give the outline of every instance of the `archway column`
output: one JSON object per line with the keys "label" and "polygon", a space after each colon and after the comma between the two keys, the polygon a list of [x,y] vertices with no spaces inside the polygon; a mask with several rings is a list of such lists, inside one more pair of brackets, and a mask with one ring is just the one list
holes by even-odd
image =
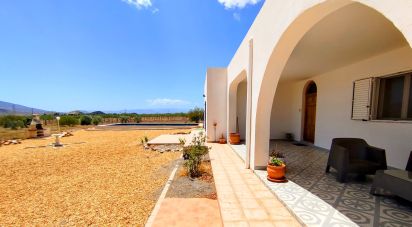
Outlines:
{"label": "archway column", "polygon": [[251,158],[252,154],[251,143],[252,137],[251,137],[252,115],[252,107],[253,77],[253,50],[254,52],[253,45],[253,39],[249,39],[249,61],[247,77],[247,95],[246,116],[246,153],[245,168],[249,169],[251,165]]}

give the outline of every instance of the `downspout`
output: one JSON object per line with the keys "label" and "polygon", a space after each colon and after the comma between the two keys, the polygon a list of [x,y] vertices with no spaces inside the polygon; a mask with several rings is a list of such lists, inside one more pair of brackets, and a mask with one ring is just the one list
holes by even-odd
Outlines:
{"label": "downspout", "polygon": [[252,110],[251,112],[252,106],[252,97],[253,69],[253,39],[252,37],[249,41],[249,64],[247,78],[247,108],[246,137],[246,154],[245,167],[246,169],[250,169],[251,144],[251,130]]}

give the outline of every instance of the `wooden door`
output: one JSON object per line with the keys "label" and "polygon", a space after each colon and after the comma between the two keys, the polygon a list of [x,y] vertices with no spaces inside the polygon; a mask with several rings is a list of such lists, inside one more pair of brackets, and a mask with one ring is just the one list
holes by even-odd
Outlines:
{"label": "wooden door", "polygon": [[305,141],[309,142],[314,143],[315,139],[316,111],[317,92],[313,93],[306,94],[305,101],[305,106],[304,127],[304,133],[303,137]]}

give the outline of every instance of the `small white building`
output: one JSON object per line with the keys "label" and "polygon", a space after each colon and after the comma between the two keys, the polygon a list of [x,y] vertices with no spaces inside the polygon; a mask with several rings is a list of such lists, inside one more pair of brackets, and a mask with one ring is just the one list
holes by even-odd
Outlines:
{"label": "small white building", "polygon": [[267,166],[270,139],[284,139],[286,133],[292,133],[297,141],[304,141],[329,150],[333,137],[355,137],[365,139],[369,144],[386,149],[388,165],[404,169],[412,146],[412,0],[286,0],[267,0],[227,68],[212,68],[207,70],[205,89],[206,115],[206,125],[208,140],[214,140],[224,134],[227,139],[229,133],[239,131],[242,139],[246,141],[247,153],[245,160],[246,168],[258,169]]}

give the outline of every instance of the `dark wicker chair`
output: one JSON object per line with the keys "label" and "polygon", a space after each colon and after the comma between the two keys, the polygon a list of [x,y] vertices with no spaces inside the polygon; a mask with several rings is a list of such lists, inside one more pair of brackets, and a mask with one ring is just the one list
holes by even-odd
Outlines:
{"label": "dark wicker chair", "polygon": [[412,152],[411,150],[409,157],[407,165],[405,170],[408,171],[412,172]]}
{"label": "dark wicker chair", "polygon": [[328,173],[331,167],[337,170],[338,174],[337,179],[340,182],[345,182],[348,174],[352,173],[357,174],[362,176],[374,174],[378,170],[382,170],[387,169],[387,166],[385,150],[368,145],[365,140],[357,138],[333,138],[326,169],[326,173]]}
{"label": "dark wicker chair", "polygon": [[376,189],[381,188],[407,200],[412,201],[412,150],[409,156],[408,164],[407,162],[406,170],[390,169],[392,170],[381,170],[377,171],[374,181],[371,187],[370,193],[376,195]]}

